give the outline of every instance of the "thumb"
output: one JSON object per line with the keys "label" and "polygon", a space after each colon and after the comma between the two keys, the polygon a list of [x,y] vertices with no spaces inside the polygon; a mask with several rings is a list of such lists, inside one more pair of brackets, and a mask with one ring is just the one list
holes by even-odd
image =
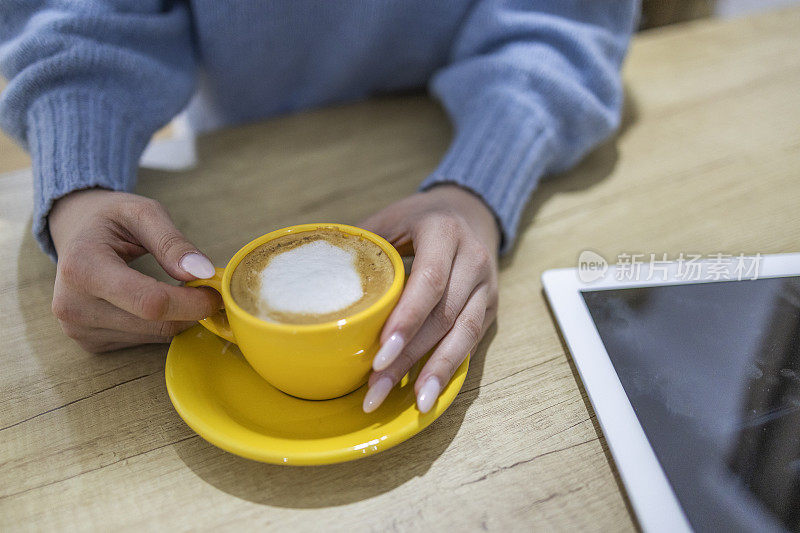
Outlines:
{"label": "thumb", "polygon": [[164,270],[173,278],[182,281],[189,281],[195,279],[205,279],[213,277],[216,269],[210,260],[176,228],[165,208],[159,203],[153,200],[144,199],[134,207],[135,214],[128,229],[141,245],[149,251]]}
{"label": "thumb", "polygon": [[408,210],[402,203],[394,203],[372,214],[361,221],[357,226],[379,235],[388,241],[393,242],[399,238],[404,232],[407,220]]}
{"label": "thumb", "polygon": [[385,208],[362,220],[357,226],[381,236],[394,246],[402,256],[413,255],[413,247],[410,236],[411,232],[410,224],[414,218],[412,211],[405,202],[401,201]]}
{"label": "thumb", "polygon": [[390,230],[390,226],[385,215],[384,211],[379,211],[364,219],[356,225],[357,226],[377,234],[385,238]]}

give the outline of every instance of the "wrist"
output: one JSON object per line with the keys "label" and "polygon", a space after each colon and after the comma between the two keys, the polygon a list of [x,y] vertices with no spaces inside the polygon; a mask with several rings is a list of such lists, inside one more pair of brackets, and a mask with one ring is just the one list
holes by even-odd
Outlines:
{"label": "wrist", "polygon": [[466,219],[489,249],[494,252],[498,252],[503,236],[502,230],[497,216],[484,199],[477,193],[456,183],[447,182],[433,184],[426,192],[440,197],[446,203],[448,208],[454,210]]}
{"label": "wrist", "polygon": [[96,206],[100,197],[113,193],[113,191],[101,188],[90,188],[71,192],[55,200],[47,217],[47,226],[57,252],[60,243],[66,242],[74,232],[81,228],[83,220],[93,211],[92,207]]}

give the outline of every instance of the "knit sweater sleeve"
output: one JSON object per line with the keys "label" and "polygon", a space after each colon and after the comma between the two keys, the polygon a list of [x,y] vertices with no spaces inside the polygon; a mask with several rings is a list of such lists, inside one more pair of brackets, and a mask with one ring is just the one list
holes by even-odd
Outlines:
{"label": "knit sweater sleeve", "polygon": [[102,187],[114,190],[133,190],[139,158],[152,134],[183,107],[191,95],[195,82],[195,62],[192,45],[189,13],[184,4],[159,0],[37,1],[9,0],[0,17],[0,71],[10,82],[0,98],[0,125],[31,153],[35,194],[33,231],[41,247],[54,259],[55,252],[47,224],[47,216],[54,201],[72,191],[93,187]]}
{"label": "knit sweater sleeve", "polygon": [[431,92],[440,100],[454,123],[455,135],[450,147],[437,169],[421,185],[421,191],[440,183],[455,183],[478,194],[494,212],[503,235],[501,253],[508,251],[514,243],[520,216],[540,177],[544,174],[566,170],[618,127],[622,98],[619,70],[637,15],[637,2],[630,0],[596,2],[559,0],[543,1],[479,0],[468,14],[452,49],[450,63],[435,74],[430,83]]}

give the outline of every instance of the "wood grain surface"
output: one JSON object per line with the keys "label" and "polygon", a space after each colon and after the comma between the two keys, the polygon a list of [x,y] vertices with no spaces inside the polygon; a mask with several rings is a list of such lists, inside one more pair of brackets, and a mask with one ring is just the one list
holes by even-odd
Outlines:
{"label": "wood grain surface", "polygon": [[[404,444],[359,461],[324,467],[290,468],[260,464],[220,451],[194,434],[173,411],[164,384],[165,345],[143,347],[101,356],[86,354],[62,334],[50,312],[54,268],[30,237],[32,185],[27,169],[0,175],[0,316],[2,327],[0,390],[0,529],[189,529],[258,527],[339,530],[491,529],[628,530],[637,528],[596,421],[543,298],[539,276],[547,268],[573,266],[580,251],[589,248],[613,261],[619,253],[768,253],[798,251],[800,216],[800,8],[726,22],[702,21],[637,35],[625,67],[627,101],[621,131],[572,171],[543,181],[525,215],[517,248],[502,261],[499,318],[476,352],[461,394],[440,420]],[[354,222],[414,190],[444,152],[452,132],[441,109],[422,95],[405,95],[296,115],[215,133],[200,139],[198,168],[182,173],[142,171],[137,192],[162,200],[180,228],[219,264],[253,237],[282,226],[309,221]],[[152,261],[138,261],[137,268],[164,279]]]}

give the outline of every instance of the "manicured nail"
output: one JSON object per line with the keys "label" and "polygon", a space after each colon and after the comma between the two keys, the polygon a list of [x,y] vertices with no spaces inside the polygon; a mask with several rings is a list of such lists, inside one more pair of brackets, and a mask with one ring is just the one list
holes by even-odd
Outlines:
{"label": "manicured nail", "polygon": [[215,274],[215,268],[209,259],[200,253],[191,252],[186,254],[180,259],[179,266],[187,273],[200,279],[207,279],[212,278]]}
{"label": "manicured nail", "polygon": [[394,333],[389,338],[380,348],[373,361],[373,369],[376,371],[380,371],[388,367],[397,357],[401,352],[404,346],[404,341],[402,337],[399,333]]}
{"label": "manicured nail", "polygon": [[393,384],[390,378],[384,376],[377,380],[368,390],[365,396],[363,404],[363,411],[366,413],[370,413],[376,410],[386,398],[393,387]]}
{"label": "manicured nail", "polygon": [[438,379],[434,376],[430,376],[420,389],[419,393],[417,396],[417,408],[423,413],[427,413],[431,408],[437,399],[441,391],[441,386]]}

